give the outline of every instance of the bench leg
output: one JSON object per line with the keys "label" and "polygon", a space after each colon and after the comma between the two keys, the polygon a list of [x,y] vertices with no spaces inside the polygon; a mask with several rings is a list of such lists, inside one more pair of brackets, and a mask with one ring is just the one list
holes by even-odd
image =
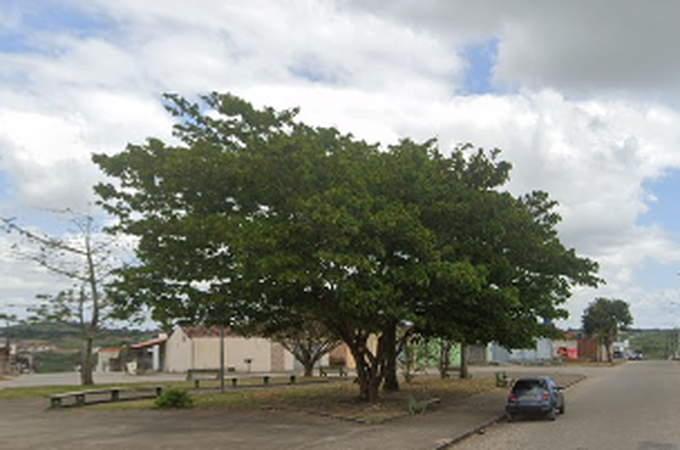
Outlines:
{"label": "bench leg", "polygon": [[155,391],[156,397],[160,397],[162,395],[163,391],[163,387],[159,386],[158,385],[155,389]]}
{"label": "bench leg", "polygon": [[269,385],[270,383],[270,377],[268,376],[264,376],[263,379],[263,384],[265,385]]}
{"label": "bench leg", "polygon": [[112,402],[116,402],[120,400],[120,391],[117,389],[113,389],[111,392],[111,400]]}
{"label": "bench leg", "polygon": [[295,375],[291,375],[290,378],[290,384],[295,384],[296,382],[296,377]]}
{"label": "bench leg", "polygon": [[81,406],[85,405],[85,394],[79,394],[75,396],[76,400],[76,404],[77,406]]}
{"label": "bench leg", "polygon": [[237,387],[237,378],[232,378],[231,380],[231,384],[233,388]]}
{"label": "bench leg", "polygon": [[61,407],[62,405],[61,398],[51,398],[51,407],[54,408]]}

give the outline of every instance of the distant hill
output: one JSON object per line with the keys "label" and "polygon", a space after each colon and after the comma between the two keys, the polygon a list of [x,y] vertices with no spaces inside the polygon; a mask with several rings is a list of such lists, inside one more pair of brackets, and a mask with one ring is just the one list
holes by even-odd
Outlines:
{"label": "distant hill", "polygon": [[[64,350],[71,349],[78,349],[82,347],[82,336],[78,325],[53,322],[41,322],[33,324],[21,324],[0,328],[0,335],[14,341],[43,341]],[[124,329],[103,329],[95,341],[95,346],[101,346],[112,347],[133,344],[150,338],[155,333],[147,331]]]}
{"label": "distant hill", "polygon": [[622,333],[622,339],[629,339],[632,347],[637,351],[642,353],[646,359],[667,359],[678,353],[678,338],[680,330],[664,329],[633,329]]}
{"label": "distant hill", "polygon": [[[42,322],[33,324],[20,324],[7,327],[0,327],[0,340],[8,339],[20,349],[27,349],[32,355],[35,371],[41,373],[72,371],[79,364],[84,343],[78,325],[52,322]],[[119,347],[125,345],[129,345],[147,340],[153,337],[154,333],[149,331],[124,329],[102,329],[94,343],[95,347]],[[39,348],[43,345],[50,348],[45,351],[36,351],[31,349]]]}

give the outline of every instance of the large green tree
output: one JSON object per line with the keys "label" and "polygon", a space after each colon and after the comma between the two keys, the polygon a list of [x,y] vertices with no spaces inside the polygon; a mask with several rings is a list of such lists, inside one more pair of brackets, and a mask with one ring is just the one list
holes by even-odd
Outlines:
{"label": "large green tree", "polygon": [[605,347],[606,354],[608,363],[612,361],[612,353],[611,348],[618,335],[619,330],[632,324],[633,319],[629,309],[629,305],[625,301],[618,299],[598,298],[588,305],[583,314],[582,321],[584,331],[587,335],[597,337],[599,343]]}
{"label": "large green tree", "polygon": [[[430,232],[437,257],[429,272],[423,289],[410,289],[409,295],[413,302],[411,310],[417,314],[415,331],[426,336],[441,337],[463,343],[484,343],[495,341],[509,348],[531,347],[538,336],[548,335],[554,330],[548,323],[553,319],[565,317],[567,313],[560,306],[568,299],[572,285],[596,286],[600,281],[596,276],[597,264],[586,258],[578,257],[573,249],[566,248],[558,239],[556,228],[560,218],[554,211],[557,205],[543,192],[536,192],[517,198],[501,190],[510,173],[510,164],[498,159],[499,150],[488,152],[465,145],[454,150],[450,157],[445,158],[437,150],[435,140],[419,144],[407,140],[392,148],[385,156],[389,163],[389,191],[418,212],[418,219]],[[461,363],[461,376],[466,378],[465,365]]]}
{"label": "large green tree", "polygon": [[595,283],[595,264],[562,247],[556,236],[552,205],[542,193],[519,199],[500,191],[511,167],[494,152],[471,151],[467,146],[454,149],[448,157],[440,152],[435,141],[416,143],[407,139],[385,150],[329,128],[310,127],[295,120],[296,110],[257,109],[235,96],[213,93],[196,105],[176,96],[168,96],[168,109],[178,118],[176,146],[153,139],[112,156],[94,155],[94,161],[115,181],[95,187],[105,208],[119,219],[113,230],[138,237],[138,263],[123,270],[117,288],[122,308],[150,307],[157,320],[183,319],[209,323],[217,315],[233,326],[249,327],[300,318],[317,322],[348,345],[356,364],[361,397],[374,401],[384,380],[395,381],[397,349],[414,333],[472,342],[498,340],[505,344],[528,341],[543,331],[538,321],[562,316],[559,306],[574,283]]}

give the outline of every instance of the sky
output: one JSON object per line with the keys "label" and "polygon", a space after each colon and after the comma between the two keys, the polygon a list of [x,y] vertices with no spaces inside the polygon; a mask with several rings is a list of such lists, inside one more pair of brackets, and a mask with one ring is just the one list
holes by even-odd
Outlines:
{"label": "sky", "polygon": [[[333,126],[356,137],[388,145],[406,137],[421,140],[437,137],[443,152],[467,141],[486,148],[498,148],[513,167],[508,189],[518,195],[537,189],[547,191],[559,204],[561,241],[598,262],[606,284],[597,289],[577,288],[566,306],[571,317],[560,325],[579,326],[584,307],[596,297],[621,298],[629,303],[636,327],[680,327],[680,211],[676,205],[680,184],[680,62],[675,47],[680,38],[680,3],[671,1],[603,0],[596,2],[567,2],[555,0],[477,1],[447,0],[193,0],[0,0],[0,217],[15,217],[22,224],[51,234],[67,232],[48,211],[67,208],[89,212],[93,202],[92,186],[104,177],[91,162],[91,153],[116,153],[151,136],[171,140],[172,119],[163,108],[162,93],[171,92],[190,98],[213,91],[234,93],[258,106],[301,107],[300,119],[312,125]],[[0,312],[19,313],[39,294],[58,289],[65,282],[12,255],[9,236],[0,236]]]}

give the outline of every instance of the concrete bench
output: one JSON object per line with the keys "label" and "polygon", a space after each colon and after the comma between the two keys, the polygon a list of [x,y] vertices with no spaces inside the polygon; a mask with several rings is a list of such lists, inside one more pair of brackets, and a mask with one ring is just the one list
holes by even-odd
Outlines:
{"label": "concrete bench", "polygon": [[[50,407],[55,408],[66,406],[82,406],[89,404],[107,402],[115,402],[125,400],[129,400],[147,398],[154,398],[162,395],[162,388],[161,386],[146,388],[135,388],[125,389],[118,387],[94,389],[67,392],[50,395]],[[65,401],[71,401],[68,405]],[[126,394],[124,397],[120,394]]]}
{"label": "concrete bench", "polygon": [[347,377],[347,372],[344,366],[321,366],[317,369],[319,369],[319,376],[322,377],[326,377],[332,372],[337,372],[339,377]]}
{"label": "concrete bench", "polygon": [[[266,386],[271,384],[272,379],[277,378],[287,378],[289,384],[294,384],[298,381],[296,375],[260,375],[258,376],[233,376],[225,377],[225,381],[229,382],[232,388],[239,387],[239,380],[245,380],[260,379],[262,380],[262,384]],[[194,388],[199,389],[201,385],[201,381],[219,381],[219,374],[214,376],[204,375],[200,376],[196,376],[193,378],[194,382]]]}
{"label": "concrete bench", "polygon": [[215,381],[219,380],[219,371],[214,373],[200,373],[192,374],[191,379],[193,380],[194,386],[196,389],[200,388],[201,381]]}

